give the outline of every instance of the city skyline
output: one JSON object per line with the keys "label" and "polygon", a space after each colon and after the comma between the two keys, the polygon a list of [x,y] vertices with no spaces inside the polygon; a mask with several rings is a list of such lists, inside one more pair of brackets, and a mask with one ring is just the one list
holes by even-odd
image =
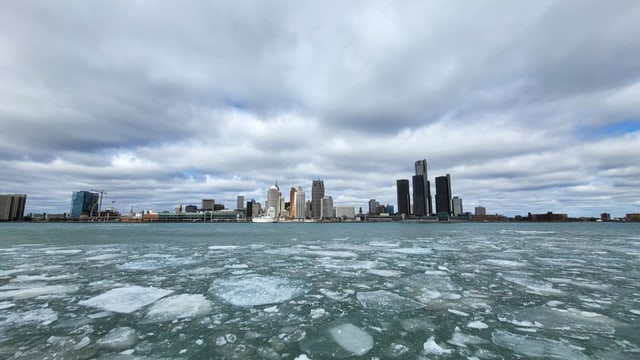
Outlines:
{"label": "city skyline", "polygon": [[396,204],[396,179],[413,179],[415,159],[429,159],[428,179],[435,209],[435,175],[452,174],[455,195],[463,199],[466,210],[483,205],[488,213],[511,216],[551,211],[579,216],[595,216],[606,212],[615,217],[640,212],[640,67],[640,3],[633,1],[492,1],[470,4],[463,1],[286,3],[187,2],[67,1],[43,2],[29,0],[0,3],[0,194],[28,194],[25,213],[68,213],[71,192],[104,188],[103,204],[112,204],[122,212],[146,209],[171,210],[177,204],[210,199],[233,208],[238,195],[261,200],[276,178],[282,190],[302,185],[310,199],[312,179],[323,179],[334,205],[367,209],[370,198],[382,204]]}

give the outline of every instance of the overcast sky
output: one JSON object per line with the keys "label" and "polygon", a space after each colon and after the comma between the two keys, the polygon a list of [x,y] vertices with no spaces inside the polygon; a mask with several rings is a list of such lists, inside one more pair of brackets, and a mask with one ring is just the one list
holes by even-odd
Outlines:
{"label": "overcast sky", "polygon": [[290,186],[303,186],[309,200],[312,179],[322,179],[335,204],[366,208],[370,198],[396,206],[396,179],[412,177],[416,159],[427,159],[433,194],[435,176],[451,174],[453,194],[462,198],[466,212],[481,204],[491,213],[511,215],[551,211],[575,216],[640,212],[640,1],[565,0],[443,1],[62,1],[0,1],[0,193],[27,193],[27,212],[68,213],[73,190],[105,189],[103,204],[114,203],[122,213],[134,209],[172,210],[176,204],[197,204],[205,197],[234,209],[237,194],[263,202],[268,188],[276,181],[287,198]]}

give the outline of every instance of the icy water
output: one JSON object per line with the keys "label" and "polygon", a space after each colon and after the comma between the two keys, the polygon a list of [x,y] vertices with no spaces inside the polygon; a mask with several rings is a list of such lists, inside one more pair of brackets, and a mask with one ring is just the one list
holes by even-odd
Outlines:
{"label": "icy water", "polygon": [[400,359],[640,359],[640,224],[573,224],[4,224],[0,224],[0,359],[148,359],[320,359],[339,358]]}

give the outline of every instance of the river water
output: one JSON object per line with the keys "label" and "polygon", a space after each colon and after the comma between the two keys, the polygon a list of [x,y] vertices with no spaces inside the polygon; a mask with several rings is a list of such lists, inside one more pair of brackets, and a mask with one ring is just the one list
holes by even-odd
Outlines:
{"label": "river water", "polygon": [[407,223],[365,224],[51,224],[0,224],[0,358],[7,359],[307,359],[351,358],[380,359],[640,359],[640,224],[614,223],[508,224],[413,224]]}

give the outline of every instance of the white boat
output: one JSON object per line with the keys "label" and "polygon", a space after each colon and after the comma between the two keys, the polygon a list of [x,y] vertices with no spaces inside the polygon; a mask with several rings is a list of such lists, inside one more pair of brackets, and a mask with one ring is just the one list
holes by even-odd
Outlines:
{"label": "white boat", "polygon": [[275,215],[275,210],[273,207],[269,207],[266,214],[262,215],[263,216],[254,217],[252,218],[252,222],[257,223],[273,223],[277,222],[277,219]]}

